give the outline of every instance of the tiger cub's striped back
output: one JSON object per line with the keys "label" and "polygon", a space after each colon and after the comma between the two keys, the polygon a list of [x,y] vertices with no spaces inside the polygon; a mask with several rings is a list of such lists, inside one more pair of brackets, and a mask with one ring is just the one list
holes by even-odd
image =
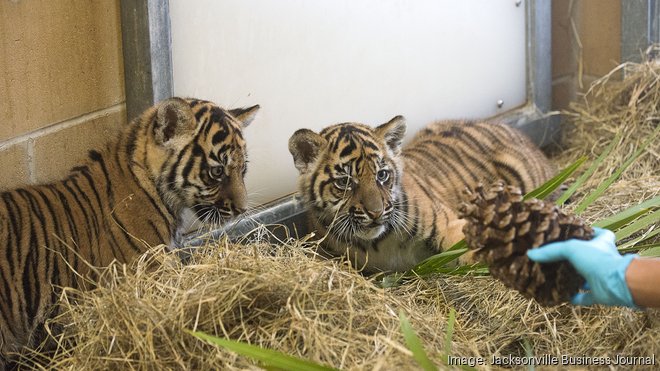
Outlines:
{"label": "tiger cub's striped back", "polygon": [[501,178],[506,183],[520,186],[523,192],[530,191],[553,176],[554,169],[543,153],[522,133],[506,125],[484,122],[456,121],[440,121],[428,126],[416,134],[403,150],[402,155],[404,159],[407,174],[421,183],[419,187],[431,185],[447,204],[456,209],[463,190],[467,188],[472,188],[479,182],[490,182]]}
{"label": "tiger cub's striped back", "polygon": [[354,123],[344,123],[327,127],[317,134],[307,129],[298,130],[289,140],[289,148],[300,174],[298,188],[306,203],[314,229],[323,235],[327,234],[323,247],[330,255],[347,255],[356,267],[371,271],[403,271],[411,268],[422,260],[449,247],[462,238],[463,221],[457,217],[456,211],[463,189],[473,187],[479,182],[488,182],[500,179],[529,191],[551,177],[553,170],[545,156],[522,134],[508,126],[479,122],[438,122],[422,130],[402,149],[401,144],[406,128],[403,118],[395,117],[391,121],[376,128]]}
{"label": "tiger cub's striped back", "polygon": [[227,111],[210,102],[192,99],[171,98],[149,109],[129,124],[121,134],[102,151],[90,151],[87,164],[73,168],[67,179],[49,184],[26,187],[0,193],[0,369],[4,367],[23,346],[34,347],[44,339],[44,320],[51,315],[58,295],[57,287],[81,287],[78,275],[87,276],[90,272],[88,265],[105,266],[113,260],[127,262],[151,246],[170,243],[175,238],[184,213],[191,209],[199,219],[220,223],[243,211],[246,207],[246,193],[243,179],[246,169],[246,152],[242,129],[250,123],[259,107]]}

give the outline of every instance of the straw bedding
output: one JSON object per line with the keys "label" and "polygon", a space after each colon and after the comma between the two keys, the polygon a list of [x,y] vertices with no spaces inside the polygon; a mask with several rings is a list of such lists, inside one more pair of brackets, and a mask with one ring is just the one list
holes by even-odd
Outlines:
{"label": "straw bedding", "polygon": [[[554,160],[561,166],[570,163],[583,155],[589,155],[593,160],[619,135],[610,154],[578,194],[572,200],[577,201],[623,164],[645,140],[649,139],[660,123],[660,61],[639,64],[631,63],[622,64],[592,85],[583,100],[573,104],[570,111],[566,112],[568,122],[563,131],[563,149]],[[590,221],[601,219],[635,204],[642,200],[650,199],[660,193],[660,142],[657,135],[644,152],[622,175],[619,181],[610,186],[606,194],[590,207],[583,215]],[[626,77],[621,81],[611,81],[622,74]],[[568,209],[577,204],[575,201]]]}
{"label": "straw bedding", "polygon": [[[233,245],[225,241],[213,242],[197,251],[186,265],[158,246],[130,267],[115,265],[105,271],[96,290],[80,293],[70,291],[64,296],[63,314],[54,321],[64,326],[64,334],[58,338],[61,347],[49,367],[56,369],[255,369],[259,366],[251,360],[200,341],[183,330],[197,330],[274,349],[342,369],[414,369],[418,367],[406,347],[399,326],[398,313],[403,312],[409,318],[431,359],[440,366],[442,355],[482,357],[488,368],[498,368],[498,364],[491,365],[492,356],[572,356],[579,357],[660,355],[660,319],[656,311],[637,311],[621,308],[559,306],[545,309],[488,277],[468,276],[437,276],[413,280],[393,288],[383,288],[338,261],[315,259],[311,248],[292,240],[287,245],[274,247],[263,244]],[[597,156],[619,131],[624,132],[612,155],[601,167],[586,188],[592,189],[643,142],[660,121],[660,66],[652,64],[620,66],[629,73],[624,81],[598,81],[582,103],[575,105],[568,115],[563,148],[555,159],[561,168],[583,154]],[[660,191],[659,144],[657,140],[606,194],[583,214],[590,222],[654,196]],[[450,308],[456,309],[456,322],[450,351],[445,344]],[[587,192],[572,197],[578,202]]]}

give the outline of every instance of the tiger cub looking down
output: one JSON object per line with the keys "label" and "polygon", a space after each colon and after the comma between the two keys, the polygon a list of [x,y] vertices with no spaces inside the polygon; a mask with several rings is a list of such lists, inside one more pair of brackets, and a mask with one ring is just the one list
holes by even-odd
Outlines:
{"label": "tiger cub looking down", "polygon": [[462,191],[467,187],[473,188],[479,181],[490,182],[498,179],[522,187],[523,191],[533,190],[553,175],[553,169],[546,157],[521,133],[505,125],[481,122],[437,122],[420,131],[408,144],[400,148],[406,129],[404,119],[399,115],[390,121],[375,128],[356,123],[343,123],[327,127],[318,134],[308,129],[300,129],[289,139],[289,148],[299,173],[298,190],[310,215],[313,230],[326,237],[322,244],[323,252],[336,256],[347,255],[355,267],[368,271],[406,271],[424,259],[449,247],[463,238],[462,228],[465,221],[458,218],[456,212]]}
{"label": "tiger cub looking down", "polygon": [[0,193],[0,370],[25,346],[34,347],[44,340],[44,320],[54,315],[53,305],[58,297],[57,287],[83,287],[74,271],[83,276],[91,274],[88,264],[96,267],[108,265],[112,261],[128,262],[151,246],[170,243],[176,236],[184,212],[193,211],[200,220],[222,223],[246,209],[246,191],[244,183],[246,168],[246,147],[242,131],[253,119],[260,106],[227,111],[210,102],[193,99],[172,98],[148,109],[126,127],[121,134],[102,151],[90,151],[86,164],[74,168],[64,180],[45,185],[29,186]]}

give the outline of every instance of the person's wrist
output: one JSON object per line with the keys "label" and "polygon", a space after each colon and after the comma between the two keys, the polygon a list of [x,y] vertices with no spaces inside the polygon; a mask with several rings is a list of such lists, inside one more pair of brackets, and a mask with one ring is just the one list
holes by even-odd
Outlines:
{"label": "person's wrist", "polygon": [[633,260],[639,257],[637,254],[626,254],[622,256],[615,272],[616,276],[615,280],[616,284],[613,288],[616,296],[621,303],[626,306],[639,309],[634,300],[632,293],[628,284],[628,270]]}
{"label": "person's wrist", "polygon": [[658,284],[660,275],[660,259],[654,258],[637,257],[631,261],[629,266],[626,271],[626,280],[634,302],[639,308],[660,308],[660,288]]}

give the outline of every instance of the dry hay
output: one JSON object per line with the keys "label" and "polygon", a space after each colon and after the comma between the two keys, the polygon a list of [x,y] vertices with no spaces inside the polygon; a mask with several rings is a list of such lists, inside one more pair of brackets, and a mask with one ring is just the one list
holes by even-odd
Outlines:
{"label": "dry hay", "polygon": [[[589,192],[596,188],[600,182],[615,171],[628,158],[636,151],[643,142],[650,138],[660,123],[660,62],[650,62],[641,64],[629,63],[621,65],[593,84],[581,101],[572,104],[563,126],[563,151],[555,160],[558,164],[565,165],[571,163],[581,156],[588,155],[593,160],[619,135],[617,140],[610,154],[590,179],[573,198],[575,205]],[[639,158],[623,173],[619,181],[612,185],[602,197],[585,213],[585,217],[592,221],[604,218],[639,202],[654,197],[660,193],[660,139],[657,135]],[[612,81],[623,72],[626,77],[621,81]]]}
{"label": "dry hay", "polygon": [[[484,357],[488,368],[493,356],[525,356],[527,347],[535,356],[650,356],[660,351],[660,326],[656,311],[638,311],[622,308],[560,306],[546,309],[487,277],[465,276],[438,276],[408,281],[397,287],[385,289],[339,262],[314,259],[310,250],[297,241],[276,248],[261,244],[242,246],[219,242],[201,248],[185,266],[175,256],[155,248],[129,269],[117,264],[105,272],[103,285],[94,291],[72,295],[77,301],[64,302],[65,313],[56,320],[66,328],[61,343],[63,347],[50,367],[57,369],[254,369],[257,363],[194,338],[183,330],[197,330],[270,348],[343,369],[409,369],[417,367],[400,334],[398,312],[405,313],[435,364],[441,364],[450,308],[457,312],[451,355]],[[625,134],[613,150],[614,158],[606,161],[587,186],[592,189],[643,141],[658,123],[660,95],[657,64],[628,65],[633,70],[624,82],[599,81],[589,93],[589,101],[573,107],[565,141],[569,146],[557,160],[561,167],[585,153],[597,155],[619,130]],[[583,214],[592,221],[659,193],[657,140],[597,204]],[[574,196],[578,201],[585,193]]]}
{"label": "dry hay", "polygon": [[251,361],[192,338],[184,329],[198,330],[267,347],[344,369],[411,369],[414,363],[400,335],[398,313],[404,311],[423,340],[430,357],[438,362],[444,353],[445,335],[450,307],[457,310],[457,320],[451,355],[490,357],[494,354],[524,356],[523,343],[528,341],[536,354],[609,355],[647,355],[658,350],[658,333],[648,331],[649,321],[645,313],[619,308],[602,309],[563,307],[545,309],[486,277],[438,277],[412,281],[393,289],[383,289],[339,262],[310,259],[299,246],[281,246],[274,254],[271,247],[264,245],[241,246],[223,243],[204,247],[187,266],[180,264],[177,256],[156,250],[144,256],[133,271],[121,272],[121,265],[113,266],[106,277],[111,283],[79,297],[77,304],[65,303],[69,312],[58,319],[68,329],[62,342],[70,348],[56,359],[53,369],[230,369],[257,368]]}

